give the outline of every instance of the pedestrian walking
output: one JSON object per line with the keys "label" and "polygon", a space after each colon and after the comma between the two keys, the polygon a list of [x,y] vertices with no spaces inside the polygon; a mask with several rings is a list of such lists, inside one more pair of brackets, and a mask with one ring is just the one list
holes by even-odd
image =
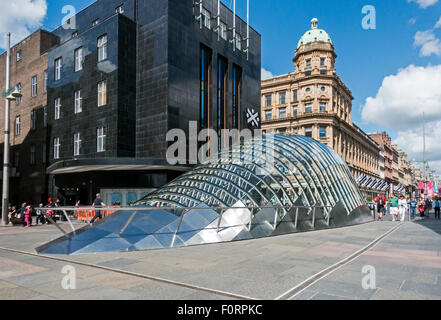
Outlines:
{"label": "pedestrian walking", "polygon": [[397,220],[398,210],[398,204],[399,200],[397,196],[395,195],[393,195],[392,198],[389,199],[390,207],[390,212],[392,216],[392,221],[396,221]]}
{"label": "pedestrian walking", "polygon": [[425,208],[425,203],[422,198],[421,198],[419,202],[418,203],[418,207],[420,214],[420,218],[421,216],[424,220],[425,214],[424,216]]}
{"label": "pedestrian walking", "polygon": [[[100,193],[97,193],[96,195],[96,199],[94,200],[92,205],[96,208],[100,208],[103,206],[105,206],[105,203],[102,201]],[[91,219],[91,223],[94,223],[97,218],[102,219],[101,212],[101,210],[97,209],[95,209],[95,214],[92,220]]]}
{"label": "pedestrian walking", "polygon": [[425,210],[424,215],[428,217],[430,217],[430,211],[432,207],[432,203],[429,198],[426,198],[425,203]]}
{"label": "pedestrian walking", "polygon": [[414,219],[416,216],[416,211],[418,204],[418,203],[415,198],[412,198],[408,203],[409,207],[409,211],[411,219]]}
{"label": "pedestrian walking", "polygon": [[39,221],[42,225],[43,224],[45,223],[44,210],[42,209],[43,207],[43,203],[41,203],[40,202],[39,207],[36,211],[36,216],[37,214],[36,221],[36,225],[38,225]]}
{"label": "pedestrian walking", "polygon": [[30,205],[29,204],[26,208],[25,212],[24,213],[24,217],[26,218],[24,218],[26,225],[26,227],[30,227],[31,226],[30,219],[31,221],[32,210]]}
{"label": "pedestrian walking", "polygon": [[398,208],[400,220],[402,223],[405,219],[405,216],[407,208],[407,203],[409,202],[405,199],[404,195],[401,195],[398,204]]}
{"label": "pedestrian walking", "polygon": [[385,208],[384,207],[386,203],[386,199],[380,194],[378,194],[376,199],[374,201],[376,202],[377,206],[378,219],[379,221],[382,220],[383,213]]}
{"label": "pedestrian walking", "polygon": [[436,198],[434,202],[433,201],[433,205],[435,212],[435,219],[440,219],[440,217],[441,203],[440,198]]}

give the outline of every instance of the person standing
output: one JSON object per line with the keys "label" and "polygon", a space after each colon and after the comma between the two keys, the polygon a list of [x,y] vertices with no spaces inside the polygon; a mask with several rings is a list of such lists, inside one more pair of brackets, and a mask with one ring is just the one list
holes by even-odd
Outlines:
{"label": "person standing", "polygon": [[[96,208],[100,208],[103,206],[105,206],[105,203],[102,201],[100,193],[97,193],[96,196],[95,200],[94,200],[92,205]],[[95,214],[93,218],[90,222],[90,223],[94,223],[97,218],[102,219],[101,212],[101,210],[99,210],[95,209]]]}
{"label": "person standing", "polygon": [[421,198],[419,202],[418,203],[418,208],[420,213],[420,217],[424,218],[425,214],[424,216],[425,208],[425,203],[422,198]]}
{"label": "person standing", "polygon": [[415,198],[412,198],[408,203],[409,207],[409,211],[411,219],[415,219],[416,215],[416,211],[418,204],[418,203]]}
{"label": "person standing", "polygon": [[401,223],[402,222],[404,222],[405,218],[405,216],[407,208],[407,202],[409,202],[405,199],[404,195],[401,195],[398,204],[398,209]]}
{"label": "person standing", "polygon": [[390,212],[392,216],[392,221],[396,221],[397,216],[398,212],[398,204],[399,200],[397,196],[395,195],[394,194],[390,200],[389,198],[390,208]]}
{"label": "person standing", "polygon": [[386,201],[384,197],[380,194],[378,194],[376,199],[374,201],[376,202],[377,206],[378,220],[382,220],[382,216],[383,214],[384,208]]}
{"label": "person standing", "polygon": [[38,225],[39,221],[42,224],[46,223],[45,222],[44,214],[44,210],[42,210],[43,206],[43,203],[41,203],[40,202],[39,207],[36,211],[37,216],[36,219],[36,225]]}
{"label": "person standing", "polygon": [[433,201],[433,205],[435,212],[435,219],[440,219],[440,213],[441,207],[441,203],[439,198],[436,198],[434,202]]}
{"label": "person standing", "polygon": [[426,198],[425,203],[425,210],[424,215],[428,217],[430,217],[430,211],[432,207],[432,203],[429,198]]}

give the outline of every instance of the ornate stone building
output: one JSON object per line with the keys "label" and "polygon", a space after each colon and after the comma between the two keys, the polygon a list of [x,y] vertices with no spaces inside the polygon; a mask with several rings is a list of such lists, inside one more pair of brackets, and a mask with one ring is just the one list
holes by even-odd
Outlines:
{"label": "ornate stone building", "polygon": [[295,72],[262,81],[261,96],[262,119],[263,117],[262,128],[264,132],[270,132],[299,135],[304,135],[315,139],[333,148],[348,164],[355,178],[364,175],[380,180],[380,147],[375,141],[352,122],[352,93],[336,73],[335,66],[336,54],[330,37],[326,31],[318,28],[318,20],[314,18],[311,22],[311,29],[302,36],[298,44],[293,61]]}

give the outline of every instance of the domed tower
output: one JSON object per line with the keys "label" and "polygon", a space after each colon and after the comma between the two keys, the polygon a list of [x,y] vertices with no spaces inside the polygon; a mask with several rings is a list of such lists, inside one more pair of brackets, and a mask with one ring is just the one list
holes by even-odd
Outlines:
{"label": "domed tower", "polygon": [[293,61],[296,74],[297,73],[303,73],[303,75],[308,76],[313,74],[330,75],[335,74],[335,60],[337,56],[335,53],[333,44],[329,35],[325,30],[318,28],[318,19],[314,17],[311,21],[311,29],[306,32],[299,40]]}

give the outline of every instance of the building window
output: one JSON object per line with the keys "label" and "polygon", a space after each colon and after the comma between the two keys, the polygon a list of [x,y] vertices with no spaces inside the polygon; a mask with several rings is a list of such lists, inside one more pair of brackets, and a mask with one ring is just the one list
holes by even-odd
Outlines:
{"label": "building window", "polygon": [[284,91],[283,93],[279,93],[279,104],[286,104],[286,94]]}
{"label": "building window", "polygon": [[326,111],[326,103],[320,102],[319,105],[321,113],[322,112]]}
{"label": "building window", "polygon": [[298,102],[298,95],[297,90],[293,90],[293,102]]}
{"label": "building window", "polygon": [[99,37],[97,42],[98,54],[98,62],[102,61],[106,59],[107,59],[107,35],[102,35],[104,36]]}
{"label": "building window", "polygon": [[55,81],[60,80],[61,78],[62,59],[61,57],[57,59],[56,59],[54,63],[55,65]]}
{"label": "building window", "polygon": [[320,67],[323,68],[325,67],[325,58],[321,58],[320,61]]}
{"label": "building window", "polygon": [[323,91],[324,93],[326,89],[323,85],[321,88],[322,93]]}
{"label": "building window", "polygon": [[[222,136],[221,131],[222,129],[226,129],[225,117],[226,111],[226,98],[225,94],[226,92],[225,87],[226,89],[227,75],[228,63],[226,59],[220,56],[218,58],[218,68],[217,91],[217,128],[219,140],[219,144]],[[217,145],[222,148],[221,144]]]}
{"label": "building window", "polygon": [[220,37],[225,40],[227,40],[227,25],[225,23],[221,22],[220,23],[219,29],[220,35]]}
{"label": "building window", "polygon": [[239,50],[241,50],[242,38],[240,34],[236,33],[235,38],[236,48]]}
{"label": "building window", "polygon": [[268,107],[272,105],[272,99],[271,95],[267,95],[266,97],[265,95],[265,106]]}
{"label": "building window", "polygon": [[81,70],[82,70],[83,58],[83,48],[81,47],[79,48],[77,48],[74,52],[74,71],[77,72]]}
{"label": "building window", "polygon": [[115,9],[115,13],[123,14],[124,12],[124,7],[125,6],[121,5],[119,6]]}
{"label": "building window", "polygon": [[81,90],[77,90],[79,91],[75,91],[74,104],[74,112],[75,114],[83,112],[82,111],[82,103]]}
{"label": "building window", "polygon": [[202,22],[202,23],[206,28],[210,29],[211,27],[211,13],[207,10],[204,8],[202,8],[201,16]]}
{"label": "building window", "polygon": [[293,116],[296,117],[298,116],[298,109],[299,108],[295,107],[293,109]]}
{"label": "building window", "polygon": [[320,126],[319,130],[319,134],[320,138],[326,138],[327,134],[326,130],[327,132],[327,130],[326,126]]}
{"label": "building window", "polygon": [[38,78],[37,76],[33,76],[31,82],[31,95],[32,97],[36,97],[37,95],[37,88]]}
{"label": "building window", "polygon": [[106,147],[106,135],[104,127],[101,127],[97,129],[97,152],[104,152]]}
{"label": "building window", "polygon": [[239,129],[240,125],[240,118],[241,100],[241,96],[242,74],[242,69],[234,64],[233,69],[233,110],[232,114],[233,120],[232,118],[233,129]]}
{"label": "building window", "polygon": [[305,89],[306,93],[309,93],[311,90],[309,87]]}
{"label": "building window", "polygon": [[92,27],[95,26],[99,24],[99,19],[95,19],[92,23]]}
{"label": "building window", "polygon": [[61,107],[61,98],[56,98],[55,101],[55,106],[54,119],[56,120],[60,119]]}
{"label": "building window", "polygon": [[47,88],[48,74],[46,69],[44,72],[44,92],[47,92]]}
{"label": "building window", "polygon": [[279,118],[282,119],[286,118],[286,108],[281,108],[279,111]]}
{"label": "building window", "polygon": [[35,165],[36,161],[36,150],[34,145],[33,144],[30,148],[30,165]]}
{"label": "building window", "polygon": [[15,123],[15,135],[18,136],[20,135],[21,129],[21,120],[20,116],[16,116]]}
{"label": "building window", "polygon": [[15,150],[14,155],[14,167],[17,168],[19,167],[19,161],[20,155],[19,150]]}
{"label": "building window", "polygon": [[286,132],[286,128],[281,128],[283,129],[279,129],[278,132],[280,134],[284,135]]}
{"label": "building window", "polygon": [[42,146],[43,153],[42,156],[42,161],[44,165],[46,162],[47,157],[46,154],[47,148],[45,142]]}
{"label": "building window", "polygon": [[294,135],[298,135],[298,128],[297,127],[293,129],[293,133]]}
{"label": "building window", "polygon": [[201,85],[200,90],[200,130],[208,128],[208,116],[210,107],[209,102],[209,93],[208,95],[210,85],[211,65],[211,51],[207,48],[205,46],[201,46],[200,53],[200,81]]}
{"label": "building window", "polygon": [[36,129],[36,112],[37,111],[33,110],[31,112],[31,129],[34,130]]}
{"label": "building window", "polygon": [[311,70],[311,59],[307,59],[306,62],[306,68],[307,72],[309,70]]}
{"label": "building window", "polygon": [[[20,91],[21,93],[22,87],[21,83],[18,83],[16,87],[17,87],[18,91]],[[16,98],[16,103],[18,106],[21,102],[21,99],[23,98],[20,97],[18,98]]]}
{"label": "building window", "polygon": [[45,129],[47,126],[47,107],[44,107],[43,111],[44,111],[43,126]]}
{"label": "building window", "polygon": [[305,109],[305,113],[312,113],[312,104],[308,103],[310,104],[306,104]]}
{"label": "building window", "polygon": [[102,81],[98,83],[98,108],[107,104],[107,85],[106,81]]}
{"label": "building window", "polygon": [[79,132],[74,134],[74,151],[73,155],[76,156],[80,155],[81,141],[81,137]]}
{"label": "building window", "polygon": [[16,55],[17,62],[21,60],[22,58],[22,52],[23,51],[19,50]]}
{"label": "building window", "polygon": [[54,159],[59,159],[60,157],[60,139],[59,137],[55,137],[53,140],[54,154]]}
{"label": "building window", "polygon": [[305,127],[305,136],[311,138],[312,138],[312,126],[309,126]]}
{"label": "building window", "polygon": [[265,119],[268,120],[272,120],[272,111],[270,110],[266,111],[265,112]]}

